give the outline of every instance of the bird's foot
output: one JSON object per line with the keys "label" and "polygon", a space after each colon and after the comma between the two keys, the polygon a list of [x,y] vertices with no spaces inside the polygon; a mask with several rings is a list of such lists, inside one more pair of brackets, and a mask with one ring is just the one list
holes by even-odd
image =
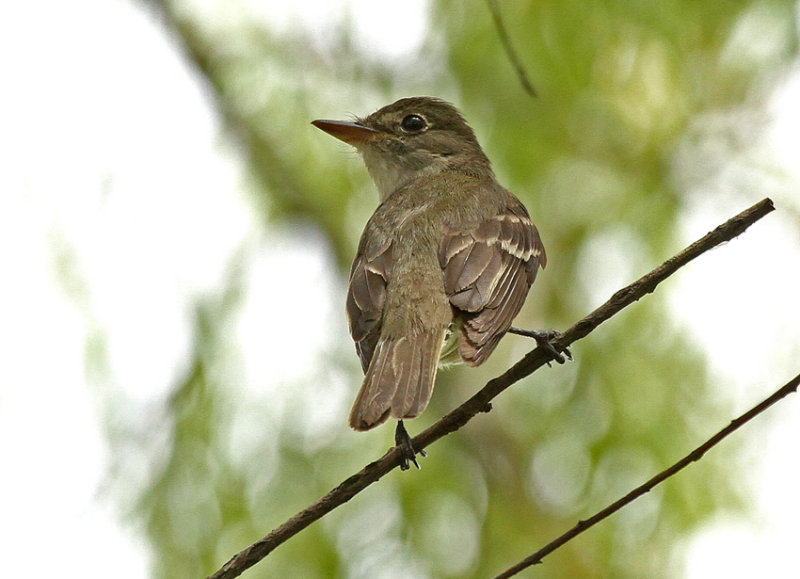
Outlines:
{"label": "bird's foot", "polygon": [[[512,327],[507,332],[535,339],[539,347],[541,347],[549,353],[555,361],[562,365],[566,362],[565,358],[553,345],[550,341],[557,338],[562,334],[555,330],[528,330]],[[573,359],[571,352],[568,348],[564,348],[563,352],[569,360]],[[550,361],[547,365],[550,366]]]}
{"label": "bird's foot", "polygon": [[[421,468],[416,459],[417,452],[414,448],[411,438],[405,428],[402,420],[399,420],[395,432],[395,442],[401,451],[401,470],[409,470],[411,461],[417,469]],[[419,454],[424,457],[427,457],[427,453],[423,450],[418,450]]]}

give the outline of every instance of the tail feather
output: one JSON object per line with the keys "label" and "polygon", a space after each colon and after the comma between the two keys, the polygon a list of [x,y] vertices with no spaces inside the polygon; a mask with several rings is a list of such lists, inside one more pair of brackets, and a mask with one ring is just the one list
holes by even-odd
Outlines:
{"label": "tail feather", "polygon": [[383,338],[379,340],[363,383],[350,415],[350,426],[357,430],[368,430],[384,422],[389,416],[399,419],[412,418],[420,414],[428,404],[433,388],[444,332],[434,330],[412,337],[403,337],[396,339]]}

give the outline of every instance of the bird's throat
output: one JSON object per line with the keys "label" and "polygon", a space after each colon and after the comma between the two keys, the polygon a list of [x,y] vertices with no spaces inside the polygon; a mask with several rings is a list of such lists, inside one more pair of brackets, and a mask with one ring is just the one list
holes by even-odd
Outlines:
{"label": "bird's throat", "polygon": [[361,152],[368,171],[379,192],[381,202],[385,201],[390,195],[420,177],[438,174],[450,168],[451,162],[449,157],[429,154],[425,155],[410,155],[404,158],[400,158],[396,155],[388,155],[382,151],[377,151],[370,148],[364,148]]}

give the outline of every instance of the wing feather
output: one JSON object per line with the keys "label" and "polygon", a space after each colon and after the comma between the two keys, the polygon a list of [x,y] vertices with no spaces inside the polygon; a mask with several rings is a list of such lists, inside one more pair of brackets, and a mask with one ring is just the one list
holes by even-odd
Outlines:
{"label": "wing feather", "polygon": [[546,254],[538,232],[521,203],[511,205],[493,217],[485,220],[468,230],[456,230],[445,236],[440,245],[439,259],[444,272],[445,290],[453,307],[462,319],[461,336],[459,340],[459,352],[467,364],[478,365],[490,355],[521,309],[539,268],[546,264]]}
{"label": "wing feather", "polygon": [[356,348],[365,374],[373,355],[380,335],[382,315],[386,297],[386,288],[391,275],[391,240],[365,247],[363,238],[351,270],[346,306],[351,335],[356,344]]}

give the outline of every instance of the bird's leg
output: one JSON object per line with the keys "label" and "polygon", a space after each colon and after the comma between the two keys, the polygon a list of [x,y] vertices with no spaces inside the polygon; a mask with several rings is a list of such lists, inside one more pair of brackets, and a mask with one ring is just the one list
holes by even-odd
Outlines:
{"label": "bird's leg", "polygon": [[[557,330],[528,330],[512,327],[507,331],[510,333],[528,337],[535,339],[538,345],[547,351],[551,355],[554,360],[560,364],[565,364],[565,357],[552,345],[551,341],[561,335]],[[571,352],[568,348],[564,348],[563,352],[569,360],[573,359]]]}
{"label": "bird's leg", "polygon": [[[421,468],[416,459],[416,455],[417,451],[413,448],[412,440],[405,428],[402,420],[398,420],[395,435],[395,442],[401,451],[401,470],[408,470],[410,467],[409,461],[413,463],[417,469]],[[422,456],[426,458],[427,454],[423,449],[418,452]]]}

